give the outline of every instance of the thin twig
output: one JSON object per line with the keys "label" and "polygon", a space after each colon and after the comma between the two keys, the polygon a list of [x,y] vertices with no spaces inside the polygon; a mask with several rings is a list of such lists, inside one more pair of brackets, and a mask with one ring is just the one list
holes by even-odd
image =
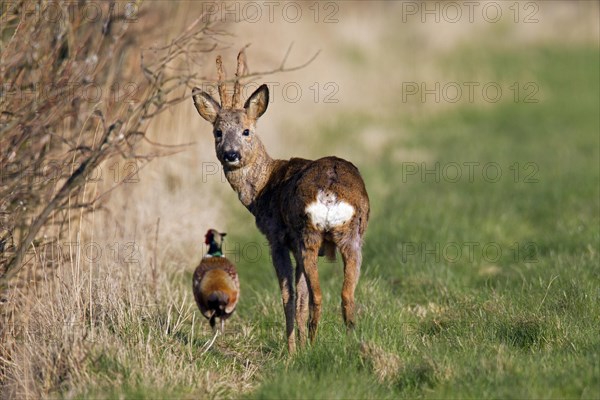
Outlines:
{"label": "thin twig", "polygon": [[[318,50],[316,53],[305,62],[299,65],[293,67],[287,68],[282,63],[278,68],[271,70],[252,73],[245,74],[243,78],[261,77],[266,75],[270,75],[278,73],[283,73],[290,72],[302,69],[306,67],[312,63],[318,56],[322,50]],[[229,83],[235,83],[237,78],[230,78],[232,79],[227,79],[222,82],[226,84]]]}

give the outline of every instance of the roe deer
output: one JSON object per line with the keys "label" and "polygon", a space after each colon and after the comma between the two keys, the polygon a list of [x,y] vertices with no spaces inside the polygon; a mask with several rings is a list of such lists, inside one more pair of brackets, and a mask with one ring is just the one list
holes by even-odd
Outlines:
{"label": "roe deer", "polygon": [[[233,97],[230,102],[225,88],[224,73],[220,56],[217,57],[218,86],[221,104],[197,87],[193,89],[193,100],[198,113],[213,125],[216,154],[223,167],[225,176],[243,204],[255,217],[257,226],[268,240],[281,291],[286,323],[286,331],[289,353],[295,353],[294,325],[297,320],[300,345],[306,343],[306,328],[310,309],[309,338],[314,341],[321,312],[322,296],[318,276],[317,259],[320,254],[335,258],[335,248],[339,248],[344,264],[344,278],[341,298],[343,317],[347,328],[354,328],[355,310],[354,294],[359,276],[362,259],[361,248],[369,216],[369,199],[359,171],[351,162],[335,157],[326,157],[314,161],[298,158],[279,160],[271,158],[256,133],[256,121],[266,111],[269,101],[268,87],[263,83],[242,105],[240,80],[246,69],[243,49],[239,54]],[[290,250],[296,259],[295,291],[294,286],[294,272],[290,257]]]}

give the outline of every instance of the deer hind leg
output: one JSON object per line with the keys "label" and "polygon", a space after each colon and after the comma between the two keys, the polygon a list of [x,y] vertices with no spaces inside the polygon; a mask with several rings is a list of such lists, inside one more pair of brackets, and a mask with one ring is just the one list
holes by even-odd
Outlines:
{"label": "deer hind leg", "polygon": [[345,240],[340,243],[339,247],[344,263],[344,278],[342,290],[342,312],[345,323],[348,329],[353,329],[355,325],[355,303],[354,296],[360,273],[362,259],[361,244],[361,239],[359,235],[355,234],[349,240]]}
{"label": "deer hind leg", "polygon": [[296,348],[294,332],[295,314],[294,288],[293,285],[293,270],[288,249],[284,247],[272,248],[272,257],[281,291],[286,323],[286,335],[288,343],[288,350],[290,354],[294,353]]}
{"label": "deer hind leg", "polygon": [[302,265],[302,259],[296,255],[296,319],[300,346],[304,346],[306,344],[307,334],[307,326],[309,311],[309,298],[308,287]]}
{"label": "deer hind leg", "polygon": [[309,233],[304,235],[301,247],[300,254],[303,269],[307,280],[310,308],[309,337],[312,343],[315,339],[318,325],[321,313],[321,308],[322,296],[319,282],[317,264],[319,250],[322,240],[320,233]]}

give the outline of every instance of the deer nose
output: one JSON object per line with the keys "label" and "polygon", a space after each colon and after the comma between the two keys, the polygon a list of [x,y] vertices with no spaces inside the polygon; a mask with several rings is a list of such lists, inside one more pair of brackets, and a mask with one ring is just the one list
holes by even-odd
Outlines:
{"label": "deer nose", "polygon": [[240,156],[239,152],[235,151],[227,151],[224,153],[224,157],[225,161],[230,162],[232,162],[239,161],[240,157]]}

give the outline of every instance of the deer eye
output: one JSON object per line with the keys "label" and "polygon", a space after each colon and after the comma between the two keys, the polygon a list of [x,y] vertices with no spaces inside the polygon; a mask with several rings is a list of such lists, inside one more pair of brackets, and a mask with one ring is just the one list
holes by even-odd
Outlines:
{"label": "deer eye", "polygon": [[243,136],[249,136],[250,134],[249,130],[247,129],[246,128],[243,132]]}
{"label": "deer eye", "polygon": [[216,138],[221,138],[223,134],[222,130],[219,129],[214,132]]}

